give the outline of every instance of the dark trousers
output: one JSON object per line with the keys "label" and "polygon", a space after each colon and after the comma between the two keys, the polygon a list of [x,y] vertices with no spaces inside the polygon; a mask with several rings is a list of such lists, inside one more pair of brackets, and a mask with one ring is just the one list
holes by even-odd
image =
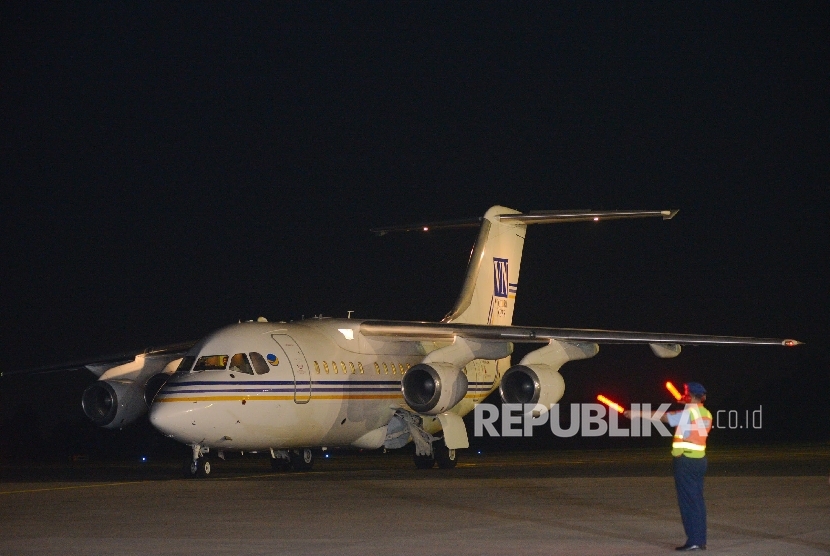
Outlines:
{"label": "dark trousers", "polygon": [[688,458],[684,456],[673,457],[673,468],[678,501],[682,520],[687,539],[687,545],[706,545],[706,509],[703,495],[704,477],[707,467],[707,458]]}

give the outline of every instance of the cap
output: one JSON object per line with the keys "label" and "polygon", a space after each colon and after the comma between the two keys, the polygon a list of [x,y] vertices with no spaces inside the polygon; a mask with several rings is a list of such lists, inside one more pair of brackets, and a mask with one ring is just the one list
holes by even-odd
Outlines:
{"label": "cap", "polygon": [[700,383],[694,382],[690,382],[685,384],[686,389],[689,394],[696,396],[702,396],[707,394],[706,389]]}

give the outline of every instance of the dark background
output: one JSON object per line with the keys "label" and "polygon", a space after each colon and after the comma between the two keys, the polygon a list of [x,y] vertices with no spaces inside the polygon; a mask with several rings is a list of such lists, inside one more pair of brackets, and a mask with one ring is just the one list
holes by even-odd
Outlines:
{"label": "dark background", "polygon": [[[294,3],[5,3],[0,8],[2,239],[0,334],[3,350],[0,371],[20,370],[197,338],[238,319],[290,320],[317,315],[437,321],[449,310],[459,292],[475,230],[376,237],[367,231],[374,226],[476,216],[495,203],[518,209],[681,209],[676,219],[532,227],[527,232],[515,324],[796,338],[808,344],[794,349],[770,347],[687,347],[677,360],[657,360],[646,347],[603,346],[596,359],[565,365],[566,404],[591,401],[601,392],[622,402],[669,401],[662,382],[697,380],[709,387],[711,409],[765,409],[762,431],[724,431],[719,441],[827,440],[829,436],[828,282],[830,93],[829,4],[703,3],[596,4]],[[0,456],[43,456],[85,451],[131,455],[163,445],[146,423],[111,433],[92,429],[80,411],[80,394],[93,375],[78,372],[0,378]],[[565,442],[541,436],[535,446]],[[612,444],[645,442],[605,438]]]}

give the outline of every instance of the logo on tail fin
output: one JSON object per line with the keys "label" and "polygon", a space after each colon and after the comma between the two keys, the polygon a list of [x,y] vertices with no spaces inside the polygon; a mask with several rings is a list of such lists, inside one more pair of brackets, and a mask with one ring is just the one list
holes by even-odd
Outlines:
{"label": "logo on tail fin", "polygon": [[503,298],[507,298],[510,289],[514,290],[510,293],[515,293],[515,288],[510,288],[508,280],[508,259],[498,258],[494,258],[494,296]]}
{"label": "logo on tail fin", "polygon": [[494,291],[487,320],[487,324],[509,324],[508,307],[508,299],[515,299],[517,284],[510,283],[508,269],[509,269],[508,258],[493,258],[494,268]]}

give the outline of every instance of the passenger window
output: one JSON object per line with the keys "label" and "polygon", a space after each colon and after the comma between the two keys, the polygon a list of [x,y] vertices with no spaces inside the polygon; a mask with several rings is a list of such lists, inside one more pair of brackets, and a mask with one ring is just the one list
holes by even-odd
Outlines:
{"label": "passenger window", "polygon": [[404,373],[404,369],[403,364],[398,363],[400,364],[398,364],[400,370],[400,374],[403,375]]}
{"label": "passenger window", "polygon": [[351,371],[352,374],[355,374],[356,372],[354,364],[350,360],[349,364]]}
{"label": "passenger window", "polygon": [[319,365],[317,361],[314,361],[315,371],[316,369],[316,374],[320,374],[320,369]]}
{"label": "passenger window", "polygon": [[323,366],[326,374],[329,374],[329,369],[328,365],[326,361],[323,361]]}
{"label": "passenger window", "polygon": [[341,366],[343,374],[347,374],[347,370],[345,362],[341,361]]}
{"label": "passenger window", "polygon": [[395,363],[394,362],[389,364],[391,368],[392,374],[397,374],[397,369]]}
{"label": "passenger window", "polygon": [[384,374],[389,374],[389,371],[386,363],[384,362],[382,363],[384,370]]}
{"label": "passenger window", "polygon": [[338,374],[338,369],[337,365],[335,361],[332,361],[332,368],[335,374]]}
{"label": "passenger window", "polygon": [[206,371],[223,370],[227,367],[228,357],[227,355],[212,355],[208,356],[203,356],[199,358],[194,367],[193,371]]}
{"label": "passenger window", "polygon": [[380,368],[378,363],[376,362],[375,361],[374,365],[377,374],[380,374]]}
{"label": "passenger window", "polygon": [[185,374],[190,372],[194,364],[195,360],[195,356],[185,356],[181,361],[175,372],[178,374]]}
{"label": "passenger window", "polygon": [[270,369],[266,361],[262,355],[256,352],[251,352],[250,357],[254,370],[256,374],[260,375],[268,373]]}
{"label": "passenger window", "polygon": [[238,372],[253,375],[254,373],[252,368],[245,354],[243,353],[238,353],[231,358],[229,372]]}
{"label": "passenger window", "polygon": [[360,374],[364,374],[364,368],[361,361],[360,363],[359,361],[358,365],[358,369],[359,367]]}

